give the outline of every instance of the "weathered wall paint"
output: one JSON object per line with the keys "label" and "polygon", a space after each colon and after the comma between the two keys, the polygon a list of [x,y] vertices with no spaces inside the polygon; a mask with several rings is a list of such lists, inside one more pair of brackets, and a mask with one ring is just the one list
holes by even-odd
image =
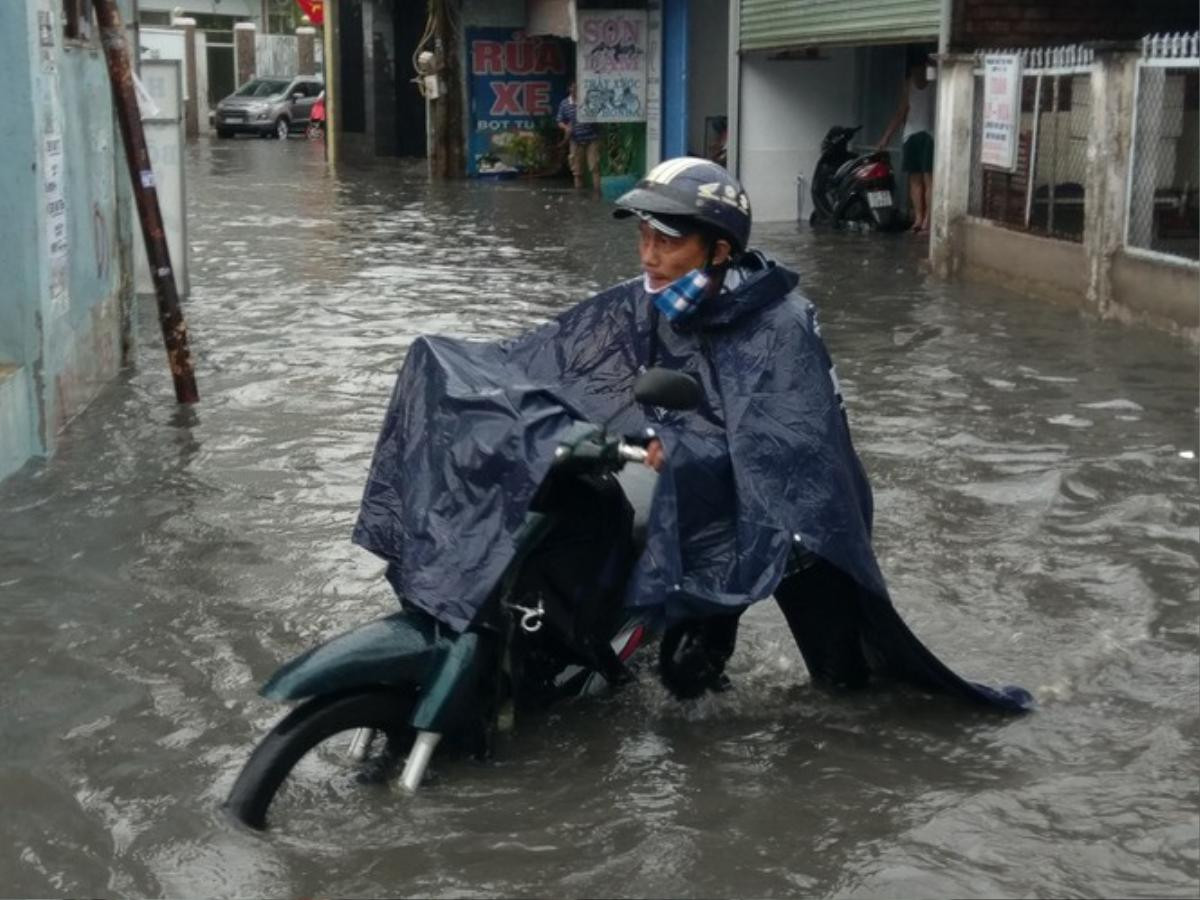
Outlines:
{"label": "weathered wall paint", "polygon": [[[10,117],[0,136],[0,262],[0,365],[0,421],[6,433],[0,444],[0,479],[19,468],[29,456],[50,455],[64,424],[85,406],[122,365],[133,294],[128,265],[133,219],[129,211],[132,202],[104,59],[96,35],[89,41],[64,40],[60,2],[33,0],[24,4],[6,4],[0,14],[0,73],[14,107],[25,112]],[[132,0],[120,0],[122,15],[129,19]]]}
{"label": "weathered wall paint", "polygon": [[[35,137],[32,68],[28,50],[36,39],[33,11],[23,4],[11,4],[0,14],[0,78],[13,105],[13,114],[6,117],[6,126],[0,130],[0,209],[34,211],[37,207],[40,193],[37,175],[37,145]],[[3,280],[0,284],[0,361],[24,366],[35,335],[35,306],[24,299],[39,293],[38,258],[39,230],[29,226],[33,216],[10,215],[0,215],[0,263],[3,267]]]}

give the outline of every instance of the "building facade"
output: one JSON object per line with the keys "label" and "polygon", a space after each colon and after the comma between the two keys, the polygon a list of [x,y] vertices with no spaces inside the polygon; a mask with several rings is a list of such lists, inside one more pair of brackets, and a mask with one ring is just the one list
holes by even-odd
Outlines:
{"label": "building facade", "polygon": [[[431,156],[438,175],[481,174],[477,159],[481,129],[513,130],[519,151],[532,131],[558,135],[552,120],[570,79],[576,77],[579,17],[607,12],[645,22],[637,50],[643,57],[644,91],[636,118],[604,129],[603,171],[606,175],[635,176],[665,157],[690,153],[707,157],[718,151],[729,115],[730,0],[454,0],[446,4],[407,4],[394,0],[327,0],[325,15],[335,61],[326,76],[335,109],[335,155]],[[421,49],[435,52],[439,96],[430,98],[418,86],[421,74],[413,70],[413,58]],[[472,41],[515,46],[513,71],[499,69],[504,58],[487,57],[484,71],[477,72]],[[446,33],[429,14],[432,8],[452,11],[453,34]],[[493,110],[490,79],[507,81],[501,110]],[[532,72],[524,60],[540,54],[547,72]],[[521,80],[535,82],[527,98]],[[549,54],[564,62],[551,65]],[[545,168],[541,158],[533,169]]]}
{"label": "building facade", "polygon": [[[1034,296],[1076,306],[1087,312],[1200,338],[1200,79],[1200,34],[1196,4],[1169,2],[1131,7],[1107,0],[1024,3],[989,3],[958,1],[949,52],[942,58],[931,261],[939,274],[990,280]],[[1009,82],[1012,102],[997,103],[997,89]]]}
{"label": "building facade", "polygon": [[[755,203],[755,217],[760,221],[793,221],[807,216],[812,175],[820,154],[820,143],[831,126],[862,126],[852,149],[864,152],[875,147],[899,103],[906,75],[906,59],[914,52],[934,52],[943,20],[941,0],[905,0],[884,5],[869,0],[796,0],[787,4],[768,0],[743,0],[734,3],[731,17],[730,96],[737,113],[731,117],[731,161]],[[899,151],[899,137],[890,148]],[[904,190],[896,200],[905,204]]]}
{"label": "building facade", "polygon": [[[59,0],[32,0],[0,8],[0,72],[14,113],[0,132],[0,203],[9,213],[0,218],[0,268],[5,274],[0,291],[0,478],[11,474],[31,458],[51,454],[64,424],[84,407],[120,369],[128,356],[134,295],[132,251],[133,225],[132,198],[119,131],[115,123],[108,73],[90,15],[90,2],[70,6]],[[127,22],[133,11],[132,0],[118,3]]]}

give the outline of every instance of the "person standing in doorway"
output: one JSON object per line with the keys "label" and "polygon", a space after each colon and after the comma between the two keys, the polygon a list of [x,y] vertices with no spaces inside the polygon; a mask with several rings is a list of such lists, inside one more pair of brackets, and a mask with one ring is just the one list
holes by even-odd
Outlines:
{"label": "person standing in doorway", "polygon": [[911,56],[901,101],[877,148],[880,152],[887,147],[897,129],[903,125],[902,167],[908,174],[909,189],[914,219],[912,231],[919,234],[929,229],[929,215],[932,196],[932,179],[934,148],[933,130],[936,89],[927,78],[927,55]]}
{"label": "person standing in doorway", "polygon": [[598,198],[600,194],[600,148],[598,127],[593,123],[582,123],[577,120],[576,85],[573,80],[569,86],[567,95],[559,105],[557,121],[564,134],[563,142],[569,145],[569,163],[576,190],[583,187],[584,162],[591,176],[593,194]]}

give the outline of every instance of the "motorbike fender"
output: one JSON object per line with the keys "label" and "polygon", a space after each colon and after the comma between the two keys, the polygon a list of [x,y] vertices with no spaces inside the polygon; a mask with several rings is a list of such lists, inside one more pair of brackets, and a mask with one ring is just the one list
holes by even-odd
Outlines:
{"label": "motorbike fender", "polygon": [[425,616],[413,616],[400,612],[374,621],[336,637],[295,658],[277,670],[259,692],[271,700],[288,701],[355,688],[376,685],[398,686],[425,686],[439,671],[460,637]]}
{"label": "motorbike fender", "polygon": [[459,635],[442,659],[431,679],[424,685],[420,699],[410,718],[410,723],[416,730],[443,733],[465,722],[469,710],[478,706],[479,686],[493,656],[485,651],[491,644],[478,632],[468,631]]}

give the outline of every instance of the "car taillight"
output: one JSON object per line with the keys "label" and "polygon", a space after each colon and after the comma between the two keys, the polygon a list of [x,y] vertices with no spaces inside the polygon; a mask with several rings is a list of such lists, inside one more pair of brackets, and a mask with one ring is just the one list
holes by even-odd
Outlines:
{"label": "car taillight", "polygon": [[876,162],[865,166],[855,172],[855,176],[860,179],[865,180],[888,177],[889,171],[889,167],[885,164],[881,162]]}

